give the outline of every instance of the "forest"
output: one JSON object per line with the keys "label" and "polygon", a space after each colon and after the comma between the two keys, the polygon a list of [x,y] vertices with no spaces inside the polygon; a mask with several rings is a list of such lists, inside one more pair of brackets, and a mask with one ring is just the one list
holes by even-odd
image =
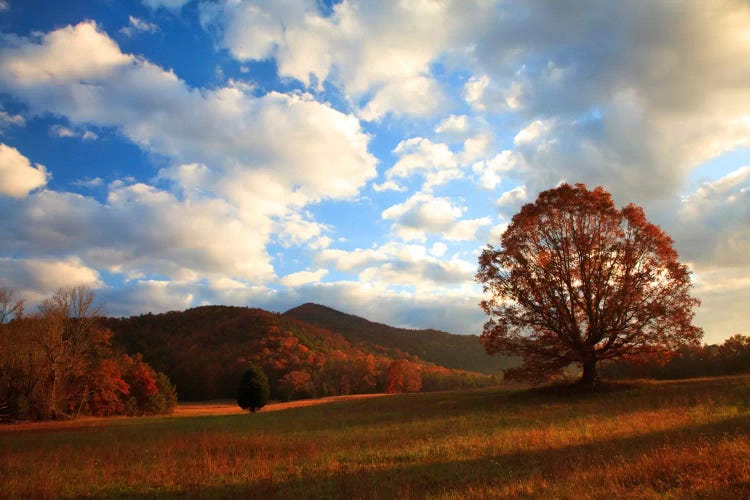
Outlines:
{"label": "forest", "polygon": [[[182,311],[122,318],[107,318],[97,304],[93,292],[85,287],[64,287],[43,302],[36,312],[26,314],[22,301],[13,301],[13,290],[3,289],[0,304],[0,416],[4,420],[72,419],[81,416],[141,415],[170,413],[178,400],[194,401],[235,398],[241,374],[250,366],[260,367],[268,377],[272,400],[284,400],[368,393],[398,393],[486,387],[501,382],[500,365],[495,375],[441,366],[408,351],[367,341],[352,342],[339,333],[280,314],[245,307],[207,306]],[[442,351],[451,350],[451,342],[466,342],[460,335],[420,332],[416,338],[427,339],[436,334],[431,347],[442,343]],[[407,348],[414,344],[405,334]]]}
{"label": "forest", "polygon": [[157,372],[144,361],[141,353],[121,353],[112,347],[112,333],[102,326],[93,292],[84,287],[65,287],[44,301],[36,313],[25,315],[22,301],[13,301],[13,291],[0,288],[0,420],[35,420],[76,418],[82,414],[98,416],[160,414],[171,413],[177,401],[176,389],[164,373]]}
{"label": "forest", "polygon": [[445,367],[421,358],[412,352],[371,342],[349,340],[339,332],[297,320],[286,314],[279,314],[252,308],[221,306],[203,306],[184,311],[142,315],[128,318],[103,318],[103,324],[114,333],[113,343],[125,352],[143,352],[145,361],[166,374],[174,381],[183,400],[203,400],[234,397],[238,380],[250,364],[261,367],[269,379],[272,399],[280,400],[379,392],[390,393],[427,391],[481,387],[499,384],[501,372],[500,364],[495,375]]}

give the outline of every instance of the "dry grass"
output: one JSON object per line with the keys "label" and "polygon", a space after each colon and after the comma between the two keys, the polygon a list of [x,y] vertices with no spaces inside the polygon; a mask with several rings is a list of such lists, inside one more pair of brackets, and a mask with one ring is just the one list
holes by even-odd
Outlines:
{"label": "dry grass", "polygon": [[11,498],[152,498],[409,498],[492,498],[503,497],[582,498],[750,498],[750,376],[661,383],[645,382],[614,386],[599,394],[574,394],[559,390],[531,391],[502,389],[406,395],[332,402],[328,404],[249,414],[198,415],[207,407],[186,409],[194,413],[177,418],[110,419],[57,426],[40,424],[24,432],[0,431],[0,496]]}

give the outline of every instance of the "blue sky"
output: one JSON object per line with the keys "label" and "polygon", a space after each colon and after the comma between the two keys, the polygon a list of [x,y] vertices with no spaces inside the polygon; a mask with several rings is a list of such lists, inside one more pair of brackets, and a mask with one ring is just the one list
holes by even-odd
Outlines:
{"label": "blue sky", "polygon": [[518,207],[562,181],[604,186],[620,205],[635,201],[674,238],[677,250],[694,271],[696,295],[704,302],[697,317],[710,343],[747,331],[750,275],[750,6],[743,0],[598,2],[581,0],[565,7],[554,1],[383,1],[95,0],[67,2],[0,0],[0,214],[0,280],[33,305],[64,284],[85,284],[93,287],[110,315],[130,315],[218,303],[254,306],[281,311],[309,300],[398,326],[439,328],[459,333],[480,333],[484,317],[478,305],[481,291],[473,281],[477,254],[487,242],[495,242]]}

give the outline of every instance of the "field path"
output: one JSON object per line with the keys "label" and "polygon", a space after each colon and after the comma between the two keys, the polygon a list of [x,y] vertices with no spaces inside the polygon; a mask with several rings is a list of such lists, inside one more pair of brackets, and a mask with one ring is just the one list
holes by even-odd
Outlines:
{"label": "field path", "polygon": [[[221,401],[216,401],[193,403],[179,403],[175,409],[174,416],[178,417],[191,416],[214,415],[239,414],[246,413],[246,410],[242,410],[234,400],[223,400]],[[389,394],[380,393],[376,394],[364,394],[340,396],[335,396],[313,399],[298,400],[289,402],[270,403],[262,408],[260,412],[278,411],[292,408],[321,405],[341,401],[360,399],[365,399],[388,396]]]}

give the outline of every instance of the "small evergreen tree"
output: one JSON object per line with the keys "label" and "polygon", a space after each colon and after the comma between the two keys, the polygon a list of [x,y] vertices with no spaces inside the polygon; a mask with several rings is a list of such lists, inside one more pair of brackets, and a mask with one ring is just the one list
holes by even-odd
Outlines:
{"label": "small evergreen tree", "polygon": [[251,365],[247,371],[242,376],[237,392],[237,400],[238,404],[241,408],[249,410],[253,413],[264,406],[267,402],[269,398],[269,386],[267,377],[261,368]]}

